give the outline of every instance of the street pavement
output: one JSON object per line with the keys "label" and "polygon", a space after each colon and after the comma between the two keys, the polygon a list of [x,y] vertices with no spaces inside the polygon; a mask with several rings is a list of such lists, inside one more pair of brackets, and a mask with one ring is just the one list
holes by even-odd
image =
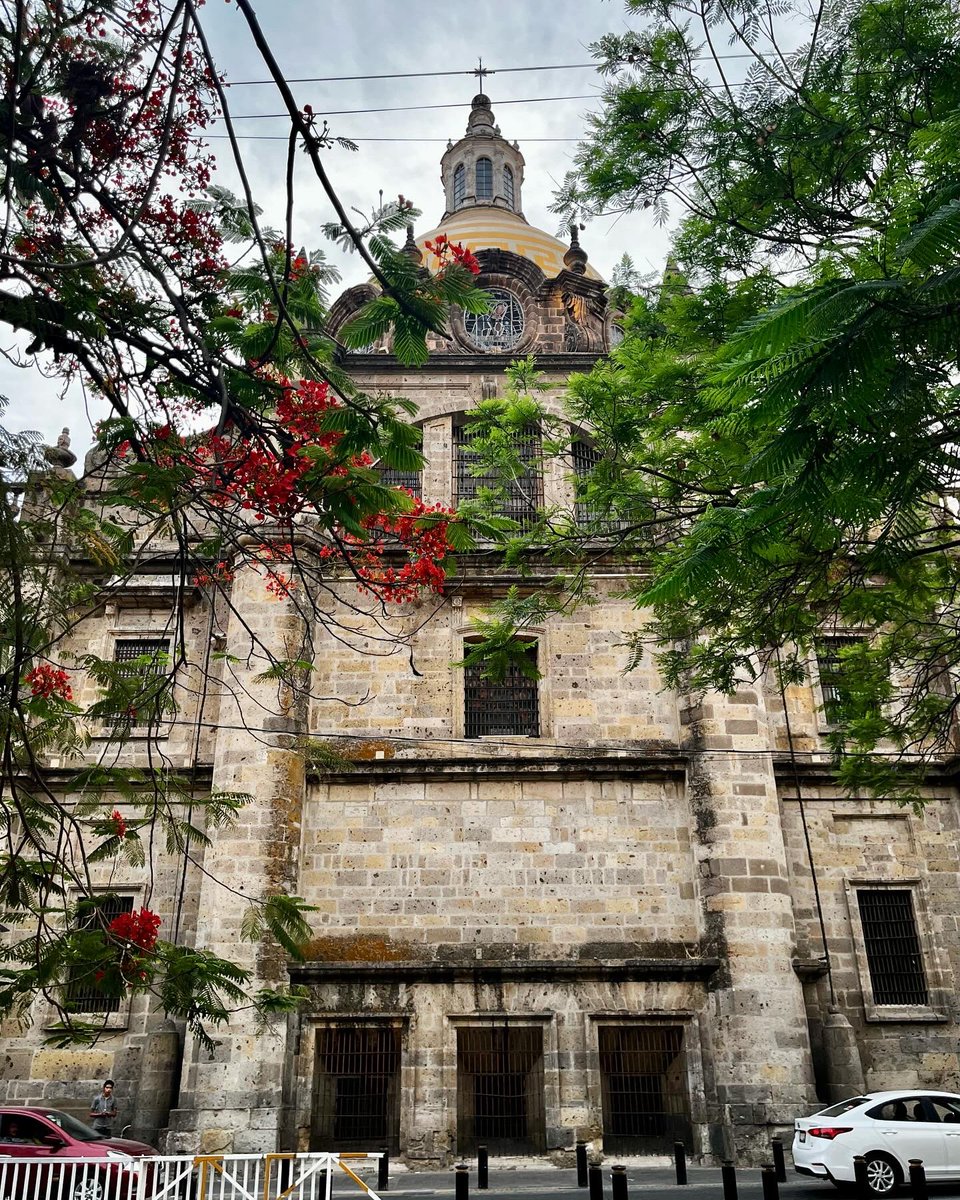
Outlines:
{"label": "street pavement", "polygon": [[[498,1165],[498,1159],[491,1158],[489,1164],[489,1190],[481,1192],[477,1187],[476,1160],[468,1161],[470,1200],[495,1200],[528,1196],[537,1200],[587,1200],[589,1191],[577,1187],[575,1170],[544,1166]],[[688,1184],[677,1186],[673,1166],[653,1166],[641,1161],[626,1159],[629,1200],[722,1200],[721,1174],[719,1168],[688,1166]],[[454,1170],[418,1172],[407,1171],[391,1165],[390,1187],[385,1196],[416,1200],[425,1198],[454,1196]],[[779,1184],[779,1200],[840,1200],[841,1195],[831,1184],[799,1176],[787,1165],[787,1182]],[[739,1200],[763,1200],[760,1168],[743,1168],[737,1172]],[[946,1200],[960,1196],[959,1184],[930,1185],[931,1200]],[[362,1193],[345,1179],[336,1183],[333,1200],[362,1199]],[[616,1160],[612,1159],[603,1164],[604,1198],[612,1200],[610,1168]],[[364,1173],[368,1182],[376,1188],[376,1174]],[[909,1196],[909,1191],[902,1191],[901,1200]],[[852,1198],[852,1189],[845,1194]]]}

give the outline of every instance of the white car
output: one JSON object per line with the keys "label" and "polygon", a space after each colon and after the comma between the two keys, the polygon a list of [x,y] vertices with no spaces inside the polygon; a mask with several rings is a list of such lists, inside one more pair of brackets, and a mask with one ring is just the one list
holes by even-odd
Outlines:
{"label": "white car", "polygon": [[960,1179],[960,1095],[919,1089],[870,1093],[843,1101],[806,1118],[796,1120],[792,1151],[795,1168],[800,1174],[828,1179],[838,1185],[854,1182],[854,1156],[861,1155],[866,1159],[867,1181],[873,1195],[886,1196],[909,1179],[909,1160],[921,1160],[929,1181]]}

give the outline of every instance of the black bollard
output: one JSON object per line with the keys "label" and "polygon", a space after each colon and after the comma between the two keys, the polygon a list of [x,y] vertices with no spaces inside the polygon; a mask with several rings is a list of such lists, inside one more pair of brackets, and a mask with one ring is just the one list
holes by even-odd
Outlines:
{"label": "black bollard", "polygon": [[774,1137],[771,1142],[774,1168],[775,1168],[776,1176],[778,1182],[786,1182],[787,1177],[785,1163],[783,1143],[781,1137]]}
{"label": "black bollard", "polygon": [[724,1200],[738,1200],[738,1191],[735,1166],[732,1160],[724,1160],[722,1164],[721,1172]]}
{"label": "black bollard", "polygon": [[585,1188],[588,1184],[587,1142],[582,1141],[576,1141],[576,1154],[577,1186]]}
{"label": "black bollard", "polygon": [[773,1164],[763,1164],[761,1172],[763,1200],[778,1200],[779,1195],[779,1191],[775,1167]]}
{"label": "black bollard", "polygon": [[909,1159],[910,1187],[913,1200],[928,1200],[928,1193],[927,1182],[922,1160],[918,1159]]}
{"label": "black bollard", "polygon": [[628,1200],[628,1193],[627,1170],[624,1165],[614,1165],[611,1169],[611,1180],[612,1200]]}
{"label": "black bollard", "polygon": [[674,1145],[674,1149],[676,1180],[677,1185],[687,1185],[687,1173],[685,1151],[685,1147],[683,1141],[675,1141]]}
{"label": "black bollard", "polygon": [[857,1200],[869,1200],[870,1194],[867,1172],[866,1160],[863,1155],[854,1155],[853,1160],[854,1174],[855,1182],[854,1187]]}
{"label": "black bollard", "polygon": [[455,1200],[468,1200],[469,1192],[469,1169],[466,1163],[461,1162],[455,1165]]}
{"label": "black bollard", "polygon": [[488,1148],[484,1145],[479,1145],[478,1151],[477,1182],[478,1190],[487,1190],[489,1185],[488,1160]]}
{"label": "black bollard", "polygon": [[389,1152],[385,1147],[378,1162],[378,1179],[377,1188],[378,1192],[389,1190]]}
{"label": "black bollard", "polygon": [[603,1180],[601,1168],[599,1164],[591,1164],[588,1169],[589,1185],[589,1200],[603,1200]]}

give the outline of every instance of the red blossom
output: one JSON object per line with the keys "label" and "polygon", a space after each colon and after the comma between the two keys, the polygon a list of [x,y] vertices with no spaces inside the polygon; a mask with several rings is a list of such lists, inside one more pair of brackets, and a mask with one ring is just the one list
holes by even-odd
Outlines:
{"label": "red blossom", "polygon": [[123,913],[114,918],[108,925],[108,932],[117,940],[127,943],[143,951],[151,952],[155,947],[161,922],[161,917],[142,907],[138,912]]}
{"label": "red blossom", "polygon": [[72,700],[73,696],[69,682],[70,676],[66,671],[47,664],[41,663],[30,670],[24,677],[23,682],[29,685],[33,696],[45,699],[61,699],[67,701]]}
{"label": "red blossom", "polygon": [[114,809],[110,816],[108,823],[112,829],[113,836],[121,839],[125,837],[127,830],[127,824],[123,816],[118,809]]}

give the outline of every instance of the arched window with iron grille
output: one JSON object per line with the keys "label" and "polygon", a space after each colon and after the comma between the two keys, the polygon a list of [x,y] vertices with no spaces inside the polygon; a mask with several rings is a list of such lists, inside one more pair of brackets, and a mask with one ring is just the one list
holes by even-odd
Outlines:
{"label": "arched window with iron grille", "polygon": [[515,198],[514,177],[511,167],[506,165],[503,171],[503,192],[504,198],[509,207],[513,210],[515,203]]}
{"label": "arched window with iron grille", "polygon": [[454,172],[453,189],[453,207],[455,210],[462,205],[465,197],[466,181],[466,174],[465,167],[462,163],[457,165]]}
{"label": "arched window with iron grille", "polygon": [[491,199],[493,195],[493,169],[491,159],[481,156],[476,163],[476,199]]}

